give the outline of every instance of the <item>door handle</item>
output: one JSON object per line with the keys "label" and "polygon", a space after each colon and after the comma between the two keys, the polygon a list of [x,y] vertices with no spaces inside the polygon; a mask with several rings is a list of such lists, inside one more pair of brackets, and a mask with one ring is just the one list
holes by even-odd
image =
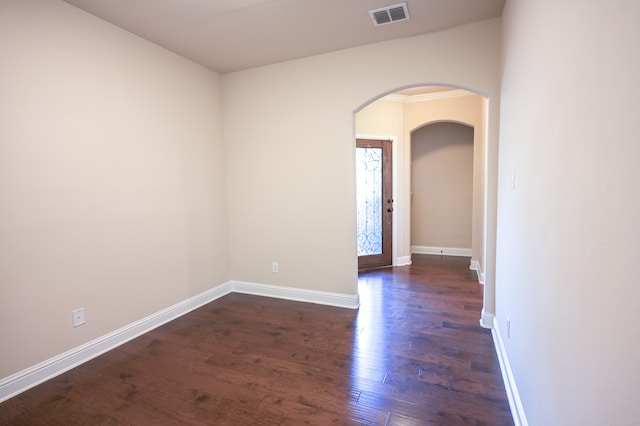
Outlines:
{"label": "door handle", "polygon": [[387,212],[393,212],[393,208],[391,207],[387,209]]}

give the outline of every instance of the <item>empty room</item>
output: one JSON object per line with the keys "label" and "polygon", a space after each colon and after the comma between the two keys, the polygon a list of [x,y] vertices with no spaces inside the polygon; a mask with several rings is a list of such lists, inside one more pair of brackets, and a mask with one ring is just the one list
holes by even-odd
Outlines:
{"label": "empty room", "polygon": [[[640,170],[636,165],[640,152],[634,126],[640,87],[640,4],[635,1],[465,0],[391,1],[198,0],[0,0],[0,424],[412,424],[633,425],[639,422],[640,348],[640,290],[634,279],[640,244]],[[412,161],[419,161],[419,128],[456,122],[468,132],[464,239],[454,242],[422,240],[417,191]],[[380,198],[380,224],[387,225],[384,267],[359,269],[357,144],[362,140],[386,140],[391,154],[389,196]],[[473,98],[472,114],[459,104]]]}

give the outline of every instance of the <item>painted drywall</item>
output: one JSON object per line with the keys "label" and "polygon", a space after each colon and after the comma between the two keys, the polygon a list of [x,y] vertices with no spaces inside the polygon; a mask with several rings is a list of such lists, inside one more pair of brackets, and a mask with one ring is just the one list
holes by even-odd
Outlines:
{"label": "painted drywall", "polygon": [[[488,265],[493,261],[495,218],[497,159],[500,21],[492,19],[436,33],[366,46],[230,74],[222,75],[224,112],[223,126],[228,182],[232,277],[239,280],[352,294],[357,292],[354,147],[355,143],[354,113],[378,97],[404,87],[436,83],[467,88],[491,97],[489,112],[487,201],[489,230],[487,239]],[[493,313],[493,265],[487,275],[489,294],[484,308]],[[407,173],[397,176],[397,187],[406,187],[409,177]],[[280,273],[270,272],[273,260],[280,264]],[[399,193],[396,202],[407,203],[406,195]]]}
{"label": "painted drywall", "polygon": [[459,248],[471,251],[472,239],[473,173],[473,139],[474,129],[461,123],[441,122],[422,127],[412,132],[411,147],[411,246]]}
{"label": "painted drywall", "polygon": [[[497,287],[497,324],[529,425],[633,425],[640,419],[638,396],[640,348],[640,288],[636,281],[640,236],[640,169],[637,164],[640,157],[637,126],[637,100],[640,95],[640,25],[640,2],[629,0],[597,2],[534,0],[507,1],[503,17],[503,75],[501,105],[499,197],[496,283]],[[511,319],[511,334],[507,335],[507,318]]]}
{"label": "painted drywall", "polygon": [[[51,0],[0,1],[0,292],[0,377],[8,376],[209,289],[229,280],[229,258],[221,129],[220,76],[62,2]],[[81,307],[86,309],[86,324],[75,329],[72,325],[72,310]]]}

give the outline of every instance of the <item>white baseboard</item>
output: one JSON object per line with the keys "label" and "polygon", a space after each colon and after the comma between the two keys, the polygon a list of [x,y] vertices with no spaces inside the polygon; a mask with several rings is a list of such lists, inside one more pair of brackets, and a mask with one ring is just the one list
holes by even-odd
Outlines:
{"label": "white baseboard", "polygon": [[395,267],[396,266],[402,266],[411,265],[412,263],[412,261],[411,256],[402,256],[397,258]]}
{"label": "white baseboard", "polygon": [[290,300],[326,305],[354,309],[359,308],[359,296],[343,294],[286,287],[247,282],[235,281],[230,282],[233,292]]}
{"label": "white baseboard", "polygon": [[51,358],[31,367],[0,380],[0,403],[41,383],[65,372],[102,354],[189,312],[231,292],[231,285],[225,283],[167,308],[98,338]]}
{"label": "white baseboard", "polygon": [[472,248],[462,248],[440,247],[416,246],[411,246],[411,252],[417,254],[444,255],[450,256],[454,256],[471,257],[472,253]]}
{"label": "white baseboard", "polygon": [[485,284],[485,275],[483,271],[481,269],[479,261],[475,260],[472,259],[470,263],[470,269],[476,271],[479,283],[483,285]]}
{"label": "white baseboard", "polygon": [[492,330],[492,335],[498,358],[505,388],[515,426],[528,426],[528,422],[524,410],[513,375],[498,325],[498,321],[494,317],[494,322]]}
{"label": "white baseboard", "polygon": [[274,286],[263,284],[229,281],[121,328],[61,354],[0,380],[0,402],[4,401],[63,373],[127,342],[191,311],[232,292],[244,293],[355,309],[359,307],[359,296]]}
{"label": "white baseboard", "polygon": [[484,310],[484,308],[482,308],[481,314],[480,325],[484,328],[488,329],[492,329],[494,324],[494,322],[495,314],[489,313]]}

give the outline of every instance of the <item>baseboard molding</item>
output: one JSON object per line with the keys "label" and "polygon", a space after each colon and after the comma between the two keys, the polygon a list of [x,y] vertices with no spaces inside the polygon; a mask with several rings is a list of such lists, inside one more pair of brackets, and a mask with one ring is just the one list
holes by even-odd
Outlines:
{"label": "baseboard molding", "polygon": [[412,263],[412,261],[411,256],[402,256],[397,258],[395,267],[396,266],[404,266],[411,265]]}
{"label": "baseboard molding", "polygon": [[63,373],[156,328],[189,312],[232,292],[251,294],[355,309],[359,307],[359,296],[300,289],[234,281],[229,281],[121,328],[75,348],[0,380],[0,403]]}
{"label": "baseboard molding", "polygon": [[483,307],[481,314],[480,325],[484,328],[488,329],[492,329],[494,324],[495,314],[490,313],[486,312]]}
{"label": "baseboard molding", "polygon": [[0,380],[0,403],[41,383],[65,372],[129,341],[193,310],[229,293],[231,289],[230,283],[225,283],[167,308],[121,328],[68,351],[44,361],[27,369]]}
{"label": "baseboard molding", "polygon": [[462,248],[440,247],[416,246],[411,246],[411,250],[412,254],[422,254],[439,255],[456,256],[467,257],[471,257],[472,253],[472,249],[468,248]]}
{"label": "baseboard molding", "polygon": [[239,281],[231,281],[230,284],[233,292],[263,296],[289,300],[305,302],[345,308],[356,309],[359,307],[359,296],[343,294],[286,287]]}
{"label": "baseboard molding", "polygon": [[494,324],[492,330],[493,339],[497,354],[510,407],[515,426],[528,426],[528,423],[515,381],[513,375],[505,348],[502,339],[498,324],[498,323],[494,317]]}
{"label": "baseboard molding", "polygon": [[479,261],[475,260],[472,259],[470,263],[470,269],[476,271],[479,283],[483,285],[485,284],[485,275],[481,268]]}

